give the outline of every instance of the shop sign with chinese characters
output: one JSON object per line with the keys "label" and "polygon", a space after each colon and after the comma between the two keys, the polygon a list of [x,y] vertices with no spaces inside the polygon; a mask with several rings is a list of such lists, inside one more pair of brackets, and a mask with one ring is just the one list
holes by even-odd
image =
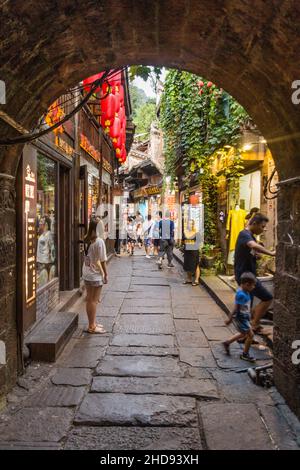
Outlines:
{"label": "shop sign with chinese characters", "polygon": [[25,298],[26,306],[30,307],[35,300],[36,296],[36,226],[35,222],[36,200],[36,173],[28,163],[25,170],[25,193],[24,204],[25,226]]}
{"label": "shop sign with chinese characters", "polygon": [[95,160],[98,162],[100,162],[100,152],[97,150],[96,150],[94,146],[92,146],[88,139],[85,135],[81,133],[80,136],[80,147],[87,153]]}

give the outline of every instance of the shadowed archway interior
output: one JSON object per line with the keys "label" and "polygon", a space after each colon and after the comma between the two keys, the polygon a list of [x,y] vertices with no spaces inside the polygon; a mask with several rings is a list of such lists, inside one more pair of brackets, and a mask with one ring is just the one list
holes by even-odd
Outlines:
{"label": "shadowed archway interior", "polygon": [[[6,82],[7,104],[0,108],[13,120],[27,129],[31,129],[53,100],[82,79],[104,69],[134,64],[150,64],[183,69],[208,78],[228,92],[243,105],[267,140],[275,160],[281,180],[300,175],[300,106],[292,104],[292,82],[300,78],[300,36],[299,31],[300,5],[298,1],[266,0],[209,0],[129,0],[102,2],[95,0],[28,1],[8,0],[0,6],[1,23],[0,44],[1,79]],[[300,260],[300,195],[298,182],[295,186],[283,186],[279,203],[279,236],[275,312],[276,326],[275,367],[278,385],[295,410],[300,413],[300,398],[294,398],[300,382],[299,373],[290,363],[289,346],[300,327],[296,325],[297,305],[290,305],[289,298],[297,300],[293,292],[300,292],[299,272],[297,266],[290,266],[286,263],[292,249]],[[15,242],[14,193],[9,178],[2,175],[15,176],[21,148],[0,148],[0,169],[2,190],[0,218],[6,222],[1,249],[5,253]],[[1,289],[5,295],[13,322],[15,318],[14,299],[15,293],[14,284],[6,274],[11,271],[14,280],[15,270],[12,261],[15,251],[12,247],[11,257],[3,256]],[[0,119],[0,136],[13,136],[17,132]],[[13,348],[13,323],[11,326],[8,344]],[[293,247],[290,242],[287,233],[292,236]]]}

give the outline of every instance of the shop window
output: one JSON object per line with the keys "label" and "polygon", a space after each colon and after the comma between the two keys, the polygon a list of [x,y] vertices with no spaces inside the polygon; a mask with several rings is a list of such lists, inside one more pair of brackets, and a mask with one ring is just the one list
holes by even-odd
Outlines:
{"label": "shop window", "polygon": [[37,287],[40,288],[57,276],[57,222],[56,199],[57,164],[43,155],[38,154],[37,161],[37,218],[36,222],[37,230]]}
{"label": "shop window", "polygon": [[96,215],[97,208],[98,204],[99,186],[99,180],[95,177],[89,174],[88,177],[88,218],[89,220]]}

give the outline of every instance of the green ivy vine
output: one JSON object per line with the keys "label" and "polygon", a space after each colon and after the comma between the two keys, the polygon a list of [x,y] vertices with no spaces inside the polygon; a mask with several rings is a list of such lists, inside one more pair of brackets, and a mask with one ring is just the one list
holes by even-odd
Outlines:
{"label": "green ivy vine", "polygon": [[193,74],[184,71],[170,70],[167,75],[164,85],[164,91],[161,102],[160,120],[164,135],[165,173],[174,180],[178,163],[183,167],[187,187],[192,178],[200,182],[205,208],[205,242],[214,244],[216,240],[217,202],[218,177],[224,176],[230,181],[237,181],[241,174],[242,166],[240,154],[237,148],[234,157],[230,160],[230,165],[216,174],[212,173],[212,164],[217,152],[226,153],[228,148],[236,146],[240,136],[242,127],[250,119],[245,110],[227,93],[210,82]]}

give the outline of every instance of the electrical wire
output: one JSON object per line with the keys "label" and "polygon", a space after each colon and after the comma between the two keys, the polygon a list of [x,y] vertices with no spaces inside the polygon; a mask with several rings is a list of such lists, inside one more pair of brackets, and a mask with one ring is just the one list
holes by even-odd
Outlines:
{"label": "electrical wire", "polygon": [[[90,90],[87,94],[75,108],[68,114],[63,117],[60,121],[56,123],[52,126],[45,128],[47,129],[37,130],[40,129],[47,124],[44,121],[47,114],[43,115],[40,119],[40,124],[35,128],[33,132],[12,138],[0,139],[0,146],[7,146],[11,145],[24,144],[30,142],[47,134],[59,127],[79,112],[92,96],[96,98],[95,92],[98,87],[103,85],[104,83],[108,84],[108,80],[112,80],[117,74],[126,69],[125,67],[120,69],[116,69],[105,71],[100,79],[96,80],[90,84],[89,83]],[[65,94],[74,93],[84,90],[84,86],[79,85],[71,89]],[[56,107],[51,108],[54,109],[60,106],[69,101],[69,99],[64,102],[58,103]],[[100,99],[104,99],[109,95],[109,90],[104,97],[103,95]],[[76,100],[76,96],[72,99]]]}
{"label": "electrical wire", "polygon": [[[280,191],[281,190],[277,190],[273,191],[271,188],[271,184],[277,170],[278,169],[274,168],[270,176],[265,183],[263,192],[265,199],[270,200],[276,199],[277,198]],[[272,195],[273,196],[269,196],[268,193]]]}

